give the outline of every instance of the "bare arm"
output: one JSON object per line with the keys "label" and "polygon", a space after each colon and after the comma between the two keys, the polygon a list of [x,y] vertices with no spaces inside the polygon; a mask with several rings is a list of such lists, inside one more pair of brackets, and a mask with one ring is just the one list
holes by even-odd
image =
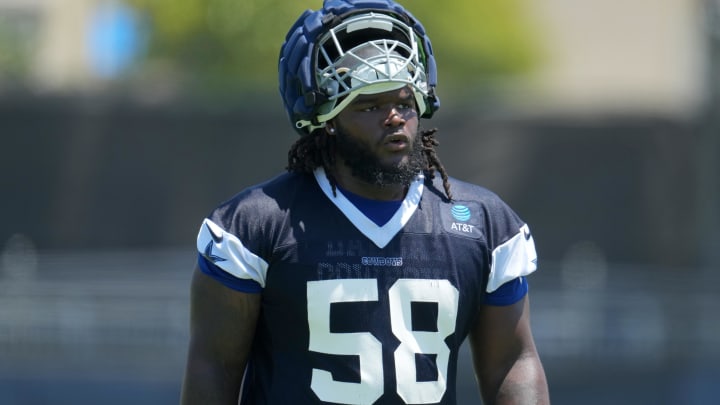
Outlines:
{"label": "bare arm", "polygon": [[255,332],[260,306],[260,294],[248,294],[232,290],[228,288],[204,274],[196,267],[191,288],[190,342],[187,362],[182,389],[181,405],[206,404],[228,404],[237,405],[243,375]]}
{"label": "bare arm", "polygon": [[550,403],[546,377],[535,346],[530,327],[528,296],[510,306],[483,306],[480,310],[478,318],[471,332],[469,341],[473,356],[473,363],[480,387],[483,403],[490,405],[545,405]]}

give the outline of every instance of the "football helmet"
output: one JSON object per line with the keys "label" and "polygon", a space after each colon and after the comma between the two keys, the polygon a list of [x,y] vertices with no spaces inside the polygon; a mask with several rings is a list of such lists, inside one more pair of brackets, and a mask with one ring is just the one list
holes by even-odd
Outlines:
{"label": "football helmet", "polygon": [[437,78],[436,66],[430,41],[421,23],[400,5],[391,0],[326,0],[321,10],[304,12],[290,29],[281,48],[279,62],[279,88],[289,119],[298,132],[304,135],[324,126],[326,122],[334,117],[359,94],[374,94],[409,86],[414,92],[420,117],[429,118],[439,107],[439,101],[435,93]]}

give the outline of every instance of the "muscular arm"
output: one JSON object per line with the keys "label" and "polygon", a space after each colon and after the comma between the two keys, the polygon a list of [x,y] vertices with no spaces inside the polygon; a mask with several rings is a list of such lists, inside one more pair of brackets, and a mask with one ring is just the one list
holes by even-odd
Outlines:
{"label": "muscular arm", "polygon": [[228,404],[237,405],[242,378],[253,339],[260,306],[260,294],[247,294],[229,289],[195,268],[191,289],[190,343],[186,368],[182,389],[181,404],[185,405],[198,404]]}
{"label": "muscular arm", "polygon": [[479,383],[483,403],[490,405],[511,405],[550,404],[547,383],[543,368],[536,350],[530,327],[528,295],[521,300],[510,306],[483,306],[480,310],[478,318],[471,332],[469,341],[476,375]]}

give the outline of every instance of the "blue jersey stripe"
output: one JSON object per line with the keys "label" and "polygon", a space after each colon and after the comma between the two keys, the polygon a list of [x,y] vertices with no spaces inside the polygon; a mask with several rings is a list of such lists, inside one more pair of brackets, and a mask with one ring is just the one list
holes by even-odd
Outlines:
{"label": "blue jersey stripe", "polygon": [[217,266],[204,257],[202,254],[198,254],[198,263],[199,267],[203,273],[213,278],[229,288],[239,291],[249,293],[259,293],[263,290],[260,284],[253,280],[249,279],[243,279],[235,277]]}
{"label": "blue jersey stripe", "polygon": [[504,284],[491,293],[485,295],[484,304],[494,306],[504,306],[511,305],[519,301],[527,294],[529,286],[525,277],[519,277]]}

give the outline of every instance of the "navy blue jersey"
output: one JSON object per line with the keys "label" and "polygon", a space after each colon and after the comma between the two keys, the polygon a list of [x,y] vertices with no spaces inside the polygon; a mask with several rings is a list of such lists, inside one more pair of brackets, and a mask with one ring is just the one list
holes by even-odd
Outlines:
{"label": "navy blue jersey", "polygon": [[454,404],[458,349],[470,330],[486,294],[536,270],[536,253],[528,226],[494,194],[483,188],[451,179],[454,201],[445,199],[441,183],[418,176],[396,213],[381,227],[369,219],[341,194],[334,196],[323,170],[317,169],[315,175],[288,173],[246,190],[213,211],[200,228],[197,248],[206,262],[206,271],[230,287],[262,293],[262,306],[244,387],[243,404]]}

